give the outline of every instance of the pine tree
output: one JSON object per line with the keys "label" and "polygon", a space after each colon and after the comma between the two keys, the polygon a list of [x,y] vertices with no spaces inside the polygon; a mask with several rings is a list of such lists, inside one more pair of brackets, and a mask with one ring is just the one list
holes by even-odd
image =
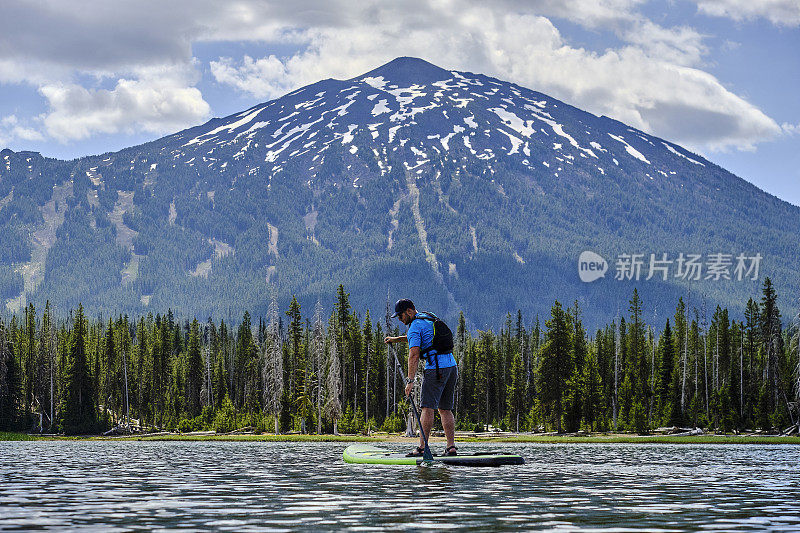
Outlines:
{"label": "pine tree", "polygon": [[363,342],[363,353],[364,397],[364,420],[365,426],[368,431],[369,417],[370,413],[375,413],[370,408],[370,386],[375,383],[376,378],[373,366],[374,359],[373,355],[374,349],[374,340],[370,314],[368,309],[365,316],[361,335]]}
{"label": "pine tree", "polygon": [[[615,373],[617,415],[618,419],[622,421],[622,425],[627,427],[629,416],[632,410],[633,398],[632,376],[628,370],[628,340],[627,325],[624,316],[620,316],[620,321],[618,337],[616,340]],[[618,426],[615,420],[614,428],[616,432]]]}
{"label": "pine tree", "polygon": [[761,314],[759,321],[761,340],[764,352],[763,381],[761,399],[762,425],[763,429],[771,429],[778,406],[779,394],[781,387],[780,364],[780,358],[783,352],[782,332],[780,312],[777,306],[777,296],[770,278],[766,276],[762,290]]}
{"label": "pine tree", "polygon": [[758,325],[760,310],[757,302],[750,298],[746,304],[743,346],[743,377],[746,384],[744,388],[744,409],[743,418],[747,427],[753,427],[756,422],[756,403],[758,395],[758,379],[759,374],[756,366],[757,352],[757,345],[759,336]]}
{"label": "pine tree", "polygon": [[306,375],[307,369],[305,353],[305,349],[302,342],[303,334],[301,307],[294,295],[286,314],[289,319],[288,332],[288,338],[290,354],[289,358],[290,364],[293,369],[289,393],[292,397],[292,401],[298,409],[301,420],[301,427],[305,429],[305,422],[308,416],[309,407],[308,403],[309,399],[306,383]]}
{"label": "pine tree", "polygon": [[589,430],[595,430],[598,425],[598,419],[602,412],[602,400],[603,402],[602,384],[596,349],[589,351],[583,370],[583,403],[582,410],[583,418]]}
{"label": "pine tree", "polygon": [[692,365],[692,375],[693,381],[690,393],[689,408],[692,424],[697,428],[701,423],[701,417],[703,404],[699,379],[700,379],[700,372],[699,368],[700,358],[699,352],[701,348],[699,321],[699,314],[696,307],[694,310],[694,317],[691,323],[689,333],[689,348]]}
{"label": "pine tree", "polygon": [[99,415],[99,428],[106,429],[109,422],[106,410],[101,411],[100,406],[99,392],[100,388],[100,324],[92,323],[87,320],[88,326],[88,343],[87,354],[88,366],[90,369],[90,378],[92,382],[92,387],[95,392],[95,410]]}
{"label": "pine tree", "polygon": [[649,399],[648,370],[645,355],[644,325],[641,319],[642,312],[641,301],[638,294],[638,290],[634,288],[633,296],[630,302],[631,324],[628,338],[629,342],[629,349],[628,368],[626,378],[630,377],[632,396],[632,411],[628,422],[640,433],[646,433],[649,429],[647,425],[646,408]]}
{"label": "pine tree", "polygon": [[571,334],[572,348],[571,366],[567,383],[566,396],[566,411],[565,418],[567,432],[574,432],[579,431],[582,417],[582,409],[584,402],[583,395],[585,386],[583,381],[584,377],[584,366],[588,351],[585,332],[580,317],[580,309],[576,300],[569,316],[572,330]]}
{"label": "pine tree", "polygon": [[676,394],[675,394],[673,377],[676,373],[674,366],[674,350],[672,330],[668,319],[661,337],[660,356],[660,364],[657,391],[657,405],[660,416],[660,420],[664,423],[670,423],[674,418],[674,412],[678,411],[681,406],[673,404]]}
{"label": "pine tree", "polygon": [[606,326],[602,329],[598,329],[595,335],[595,357],[598,368],[600,387],[600,411],[597,415],[600,421],[599,428],[608,429],[608,421],[612,421],[614,414],[613,410],[614,406],[614,365],[616,356],[615,343],[614,339],[615,335],[616,324],[612,322],[612,324]]}
{"label": "pine tree", "polygon": [[119,338],[117,343],[121,354],[121,378],[124,407],[124,414],[126,421],[126,425],[130,425],[130,399],[129,374],[131,346],[130,335],[127,319],[127,317],[119,317],[115,330],[119,332]]}
{"label": "pine tree", "polygon": [[797,417],[795,421],[796,429],[797,433],[800,434],[800,312],[794,317],[794,333],[791,338],[789,345],[790,354],[793,354],[795,363],[792,375],[792,386],[794,411]]}
{"label": "pine tree", "polygon": [[122,393],[118,376],[117,362],[116,358],[117,354],[113,321],[110,317],[103,336],[103,345],[101,363],[101,369],[102,375],[100,391],[100,395],[104,402],[106,408],[111,410],[116,416],[121,410],[121,401]]}
{"label": "pine tree", "polygon": [[[392,351],[387,345],[386,350],[386,361],[385,370],[386,368],[385,399],[385,414],[388,417],[393,408],[393,399],[395,387],[394,384],[396,373],[395,362],[392,356]],[[384,321],[386,329],[386,335],[388,336],[392,330],[392,326],[390,316],[390,307],[389,292],[387,288],[387,295],[385,305],[385,312]]]}
{"label": "pine tree", "polygon": [[11,336],[5,324],[0,317],[0,430],[11,430],[17,428],[19,412],[20,395],[19,372],[11,344]]}
{"label": "pine tree", "polygon": [[354,367],[355,361],[352,338],[351,315],[351,308],[349,300],[349,294],[344,289],[343,285],[340,284],[337,290],[336,302],[334,312],[336,315],[334,334],[337,345],[337,352],[340,359],[340,364],[339,368],[340,374],[339,379],[341,384],[343,396],[346,402],[355,394],[353,382],[356,378],[355,372],[347,372],[346,370]]}
{"label": "pine tree", "polygon": [[323,402],[322,402],[324,390],[323,381],[325,365],[325,332],[322,320],[323,309],[321,303],[317,300],[313,320],[313,332],[311,338],[311,359],[314,365],[315,385],[315,396],[317,416],[317,433],[322,434],[322,414]]}
{"label": "pine tree", "polygon": [[494,371],[493,367],[497,357],[494,339],[492,333],[487,331],[480,331],[477,343],[475,357],[474,385],[475,389],[475,404],[478,420],[482,422],[482,425],[488,429],[488,425],[492,422],[491,415],[491,384]]}
{"label": "pine tree", "polygon": [[57,357],[56,332],[53,320],[51,304],[48,299],[46,303],[38,338],[39,354],[38,362],[41,366],[40,373],[43,386],[43,392],[41,396],[43,400],[42,409],[47,413],[48,427],[52,428],[55,424],[55,410],[57,379]]}
{"label": "pine tree", "polygon": [[203,374],[203,366],[201,358],[199,324],[196,318],[191,324],[186,362],[186,375],[185,379],[186,389],[186,401],[187,417],[193,418],[199,415],[202,409],[200,393],[201,393]]}
{"label": "pine tree", "polygon": [[63,432],[68,435],[90,433],[96,430],[97,424],[97,414],[95,410],[95,398],[86,358],[86,322],[82,305],[79,305],[74,321],[70,344],[68,367],[66,376],[65,391],[60,410],[61,416],[60,424]]}
{"label": "pine tree", "polygon": [[530,398],[535,398],[537,392],[536,387],[536,380],[534,375],[537,371],[540,363],[539,359],[541,354],[541,327],[538,313],[535,318],[533,329],[531,333],[531,352],[527,362],[526,372],[527,386],[529,391],[531,391]]}
{"label": "pine tree", "polygon": [[18,335],[18,353],[22,355],[23,381],[23,412],[26,419],[30,416],[38,403],[35,397],[36,344],[36,311],[33,303],[29,303],[24,312],[25,327],[24,332]]}
{"label": "pine tree", "polygon": [[152,390],[153,378],[153,364],[147,325],[145,323],[144,317],[140,317],[136,327],[136,335],[135,356],[137,372],[136,376],[138,385],[137,390],[137,397],[136,409],[139,415],[142,420],[152,421],[154,419]]}
{"label": "pine tree", "polygon": [[230,392],[228,386],[229,381],[220,336],[214,323],[209,319],[211,351],[211,355],[214,367],[212,381],[214,389],[214,400],[216,408],[221,408],[226,397],[230,399]]}
{"label": "pine tree", "polygon": [[[249,312],[245,311],[243,319],[238,329],[236,340],[236,365],[239,376],[241,405],[251,411],[258,411],[262,394],[262,389],[259,373],[259,367],[258,348],[253,337],[251,319]],[[276,319],[274,334],[279,351],[281,343],[279,326]],[[277,315],[277,302],[275,307]]]}
{"label": "pine tree", "polygon": [[519,433],[520,423],[520,417],[524,412],[524,407],[526,393],[525,386],[525,378],[522,358],[522,354],[520,350],[514,350],[510,373],[510,378],[506,395],[508,404],[507,409],[511,424],[515,427],[515,431]]}
{"label": "pine tree", "polygon": [[[734,346],[729,346],[725,350],[731,352],[729,358],[726,370],[725,383],[723,389],[723,406],[722,410],[723,422],[723,431],[729,431],[734,428],[741,428],[740,384],[740,360],[737,349],[731,350]],[[741,337],[741,326],[734,321],[729,333],[728,341],[733,340],[733,344],[739,344],[734,341]]]}
{"label": "pine tree", "polygon": [[552,420],[558,432],[562,430],[562,421],[564,398],[568,381],[572,367],[571,354],[571,343],[568,313],[563,310],[560,304],[557,300],[551,309],[551,319],[544,322],[547,329],[545,336],[545,342],[542,350],[540,372],[540,383],[539,387],[542,404],[550,411]]}

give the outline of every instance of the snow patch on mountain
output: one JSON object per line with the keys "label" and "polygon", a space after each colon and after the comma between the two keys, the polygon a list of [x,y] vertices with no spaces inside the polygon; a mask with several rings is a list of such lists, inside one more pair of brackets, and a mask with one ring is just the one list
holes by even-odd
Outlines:
{"label": "snow patch on mountain", "polygon": [[384,113],[390,113],[391,109],[387,106],[388,100],[386,99],[381,99],[373,108],[371,112],[372,116],[376,116],[380,115]]}
{"label": "snow patch on mountain", "polygon": [[662,143],[668,150],[674,154],[679,156],[687,160],[692,163],[705,167],[705,165],[701,162],[695,160],[679,152],[667,143],[663,142]]}
{"label": "snow patch on mountain", "polygon": [[240,114],[241,118],[229,124],[224,124],[187,142],[182,146],[190,146],[194,144],[202,144],[210,140],[223,131],[231,132],[240,127],[250,122],[264,110],[264,107],[259,106],[249,113],[247,111]]}
{"label": "snow patch on mountain", "polygon": [[618,136],[608,133],[611,138],[621,143],[625,146],[627,152],[634,157],[642,161],[647,164],[651,164],[649,160],[637,150],[627,143],[622,136]]}
{"label": "snow patch on mountain", "polygon": [[509,111],[503,108],[490,108],[487,110],[497,115],[503,123],[524,137],[530,137],[536,130],[530,126],[533,121],[525,121],[512,112]]}

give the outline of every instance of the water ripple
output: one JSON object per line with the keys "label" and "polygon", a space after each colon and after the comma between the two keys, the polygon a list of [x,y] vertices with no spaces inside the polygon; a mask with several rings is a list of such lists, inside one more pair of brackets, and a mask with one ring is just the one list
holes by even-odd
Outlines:
{"label": "water ripple", "polygon": [[[471,531],[539,530],[624,532],[631,531],[800,531],[800,481],[796,473],[798,446],[707,445],[539,444],[494,446],[524,454],[527,464],[493,469],[472,469],[443,466],[421,467],[346,465],[341,461],[342,443],[154,442],[0,442],[0,530],[72,530],[135,531],[159,529],[246,531],[350,530],[357,531],[465,529]],[[464,452],[479,445],[460,445]]]}

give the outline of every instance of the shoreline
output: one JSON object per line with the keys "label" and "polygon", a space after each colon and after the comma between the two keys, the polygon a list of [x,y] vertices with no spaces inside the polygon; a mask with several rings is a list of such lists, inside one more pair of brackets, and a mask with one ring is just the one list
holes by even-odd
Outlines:
{"label": "shoreline", "polygon": [[[608,433],[589,435],[570,435],[504,434],[500,435],[462,434],[456,434],[456,441],[466,443],[491,443],[504,444],[527,443],[552,444],[659,444],[789,444],[800,445],[800,436],[735,435],[729,434],[687,435],[682,436],[653,434],[647,435]],[[349,443],[356,442],[377,443],[415,443],[418,438],[392,434],[379,433],[370,436],[353,435],[249,434],[215,434],[207,432],[195,433],[166,433],[114,436],[80,436],[36,435],[21,433],[0,433],[0,441],[133,441],[220,442],[336,442]],[[429,442],[433,444],[444,444],[445,440],[440,436],[432,436]]]}

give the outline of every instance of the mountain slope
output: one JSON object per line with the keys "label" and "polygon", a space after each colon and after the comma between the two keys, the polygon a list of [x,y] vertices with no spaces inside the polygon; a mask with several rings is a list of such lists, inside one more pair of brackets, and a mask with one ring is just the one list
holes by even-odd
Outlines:
{"label": "mountain slope", "polygon": [[[164,311],[167,307],[198,315],[239,316],[244,309],[263,313],[273,293],[283,305],[295,293],[304,306],[329,301],[337,283],[344,283],[356,306],[382,310],[387,288],[394,298],[404,294],[449,317],[463,309],[474,326],[492,326],[507,312],[546,313],[555,298],[568,302],[579,298],[589,323],[626,310],[634,282],[613,280],[614,258],[620,253],[699,253],[762,254],[761,277],[771,275],[780,294],[797,294],[799,283],[791,267],[800,250],[799,208],[783,202],[685,149],[605,117],[597,117],[542,94],[482,75],[445,70],[418,59],[402,57],[352,80],[324,80],[250,109],[133,148],[63,163],[30,153],[0,152],[0,222],[3,226],[0,295],[12,307],[50,297],[59,308],[83,304],[108,311]],[[670,314],[678,296],[690,289],[693,304],[741,306],[748,296],[757,296],[760,281],[687,282],[674,280],[638,282],[647,310],[663,318]],[[598,252],[609,261],[612,272],[592,284],[580,282],[576,260],[583,249]]]}

